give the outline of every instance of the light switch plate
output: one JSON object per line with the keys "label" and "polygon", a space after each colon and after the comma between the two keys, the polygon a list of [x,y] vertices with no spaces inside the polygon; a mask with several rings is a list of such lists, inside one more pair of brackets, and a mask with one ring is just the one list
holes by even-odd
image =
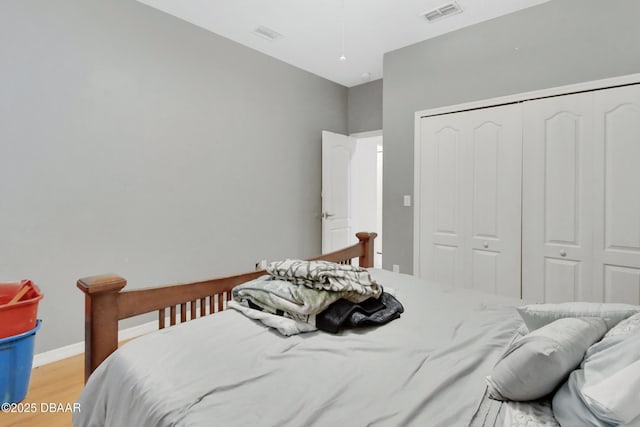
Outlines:
{"label": "light switch plate", "polygon": [[403,205],[406,207],[410,207],[411,205],[411,196],[409,195],[404,195],[403,198]]}

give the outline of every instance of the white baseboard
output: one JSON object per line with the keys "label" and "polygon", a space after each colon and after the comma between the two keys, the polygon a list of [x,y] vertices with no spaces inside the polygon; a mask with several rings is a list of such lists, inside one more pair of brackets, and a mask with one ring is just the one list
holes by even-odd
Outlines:
{"label": "white baseboard", "polygon": [[[33,364],[33,368],[41,366],[84,353],[85,345],[84,341],[80,342],[37,354],[34,355]],[[127,340],[133,338],[158,330],[159,325],[157,321],[152,321],[140,325],[120,330],[118,333],[118,341]],[[200,318],[200,307],[196,307],[196,318]],[[168,328],[170,324],[169,317],[165,317],[165,324]],[[187,311],[187,319],[191,319],[190,308]],[[215,310],[219,308],[216,300],[215,305]],[[226,301],[223,302],[225,309],[226,307]]]}
{"label": "white baseboard", "polygon": [[147,323],[125,329],[119,331],[118,336],[119,341],[130,339],[158,330],[158,321],[152,321]]}
{"label": "white baseboard", "polygon": [[82,342],[76,343],[41,353],[35,354],[33,360],[33,368],[41,366],[64,359],[70,357],[75,356],[84,352],[84,341]]}
{"label": "white baseboard", "polygon": [[[33,364],[34,368],[58,361],[63,359],[81,354],[84,352],[85,346],[84,341],[76,343],[48,351],[40,353],[34,355]],[[153,321],[129,328],[124,329],[119,331],[118,336],[119,341],[133,338],[154,331],[158,329],[158,325],[157,321]]]}

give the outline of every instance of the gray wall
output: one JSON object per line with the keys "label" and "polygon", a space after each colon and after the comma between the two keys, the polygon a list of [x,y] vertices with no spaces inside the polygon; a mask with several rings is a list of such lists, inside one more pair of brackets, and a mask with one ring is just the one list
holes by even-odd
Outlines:
{"label": "gray wall", "polygon": [[106,272],[122,274],[132,287],[193,280],[252,269],[257,260],[318,254],[320,247],[321,130],[347,133],[347,89],[130,0],[2,0],[0,8],[0,280],[34,279],[45,293],[38,315],[45,321],[36,341],[38,352],[83,340],[83,298],[75,283],[79,277]]}
{"label": "gray wall", "polygon": [[636,0],[553,0],[546,3],[388,53],[384,56],[384,224],[384,267],[390,269],[392,264],[399,264],[402,272],[411,272],[413,268],[413,208],[402,207],[402,194],[413,194],[414,113],[419,110],[580,82],[640,72],[640,2]]}
{"label": "gray wall", "polygon": [[349,134],[382,129],[383,123],[382,117],[383,99],[383,80],[379,79],[374,81],[349,88],[348,93],[348,130]]}

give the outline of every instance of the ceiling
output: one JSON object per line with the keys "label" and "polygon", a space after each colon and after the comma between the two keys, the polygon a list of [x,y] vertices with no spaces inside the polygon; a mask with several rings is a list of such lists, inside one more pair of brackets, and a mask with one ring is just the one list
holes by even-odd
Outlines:
{"label": "ceiling", "polygon": [[[383,74],[383,54],[390,51],[470,25],[548,1],[544,0],[456,0],[464,12],[429,23],[422,14],[444,4],[449,0],[137,0],[141,2],[295,66],[348,87],[381,78]],[[252,32],[261,25],[280,33],[284,37],[271,41],[259,37]],[[344,39],[346,61],[341,61],[343,15],[345,24]]]}

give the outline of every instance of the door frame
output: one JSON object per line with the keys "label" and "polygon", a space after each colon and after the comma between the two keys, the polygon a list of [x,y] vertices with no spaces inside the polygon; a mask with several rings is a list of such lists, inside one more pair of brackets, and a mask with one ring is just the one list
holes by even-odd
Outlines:
{"label": "door frame", "polygon": [[440,107],[417,111],[414,115],[414,172],[413,201],[414,205],[413,214],[413,274],[420,276],[420,243],[419,239],[420,233],[420,220],[421,168],[420,162],[421,156],[421,120],[426,117],[508,104],[525,102],[537,99],[582,92],[604,89],[640,83],[640,73],[591,81],[526,92],[482,100]]}
{"label": "door frame", "polygon": [[379,136],[383,136],[383,130],[382,129],[378,130],[360,132],[349,134],[349,136],[360,139],[361,138],[366,138]]}

